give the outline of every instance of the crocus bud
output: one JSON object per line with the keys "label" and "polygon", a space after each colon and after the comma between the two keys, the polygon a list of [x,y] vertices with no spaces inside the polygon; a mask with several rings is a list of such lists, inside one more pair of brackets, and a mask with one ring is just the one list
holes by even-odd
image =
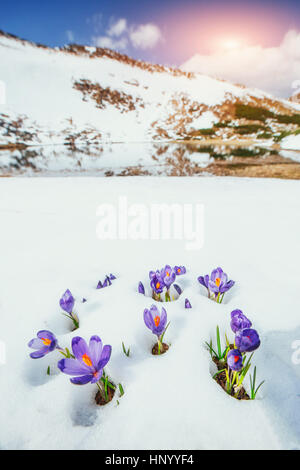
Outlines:
{"label": "crocus bud", "polygon": [[181,295],[182,291],[181,287],[177,284],[173,284],[174,287],[178,294]]}
{"label": "crocus bud", "polygon": [[185,301],[185,308],[187,309],[192,308],[191,304],[189,300],[189,299],[186,298]]}
{"label": "crocus bud", "polygon": [[140,281],[138,287],[138,292],[141,294],[145,295],[145,291],[143,283]]}
{"label": "crocus bud", "polygon": [[258,334],[256,330],[248,328],[245,329],[237,331],[235,338],[235,343],[238,349],[242,352],[250,352],[256,350],[260,345],[260,339]]}
{"label": "crocus bud", "polygon": [[99,281],[97,285],[96,289],[100,289],[103,288],[103,285],[101,281]]}
{"label": "crocus bud", "polygon": [[229,351],[227,355],[227,363],[230,369],[234,371],[240,371],[243,367],[243,358],[241,352],[237,349],[233,349]]}

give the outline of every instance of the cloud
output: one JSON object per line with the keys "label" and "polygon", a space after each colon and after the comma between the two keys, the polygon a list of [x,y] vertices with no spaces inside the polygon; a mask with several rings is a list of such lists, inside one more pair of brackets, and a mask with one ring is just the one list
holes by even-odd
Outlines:
{"label": "cloud", "polygon": [[162,35],[160,29],[155,24],[149,23],[148,24],[140,25],[135,28],[132,28],[129,34],[129,37],[133,46],[139,49],[150,49],[156,46],[158,42],[162,39]]}
{"label": "cloud", "polygon": [[127,21],[125,18],[121,18],[115,22],[112,22],[111,26],[110,27],[107,31],[107,34],[110,36],[114,36],[118,37],[125,33],[127,29]]}
{"label": "cloud", "polygon": [[278,96],[288,97],[295,92],[296,82],[300,80],[300,32],[293,30],[287,32],[279,46],[275,47],[264,48],[261,46],[243,46],[230,50],[223,50],[210,55],[195,54],[180,67],[187,71],[193,71],[229,80],[235,83],[241,83],[251,87],[259,88]]}
{"label": "cloud", "polygon": [[100,36],[98,37],[92,37],[92,44],[97,47],[107,48],[117,50],[123,50],[127,48],[128,42],[127,38],[125,37],[115,40],[116,39],[109,37],[111,36]]}
{"label": "cloud", "polygon": [[[111,16],[108,26],[102,35],[97,35],[98,31],[94,30],[96,34],[92,37],[91,41],[94,46],[113,49],[116,50],[125,50],[130,43],[135,49],[150,49],[155,47],[158,42],[162,40],[162,35],[159,27],[152,23],[142,24],[134,26],[129,26],[126,18],[122,18],[116,19]],[[89,24],[98,24],[96,20],[102,20],[102,16],[99,14],[89,19]]]}
{"label": "cloud", "polygon": [[74,42],[75,38],[73,31],[69,30],[67,30],[66,33],[67,38],[70,43]]}

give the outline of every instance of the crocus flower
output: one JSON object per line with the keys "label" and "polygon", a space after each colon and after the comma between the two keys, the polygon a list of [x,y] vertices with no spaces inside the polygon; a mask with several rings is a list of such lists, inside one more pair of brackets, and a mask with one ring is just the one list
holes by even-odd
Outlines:
{"label": "crocus flower", "polygon": [[110,274],[109,278],[111,279],[109,280],[114,280],[117,278],[112,274]]}
{"label": "crocus flower", "polygon": [[212,271],[211,275],[210,280],[208,283],[209,289],[216,294],[217,294],[221,293],[222,294],[228,291],[235,283],[234,281],[230,280],[228,280],[228,275],[224,272],[223,272],[222,268],[219,267]]}
{"label": "crocus flower", "polygon": [[138,292],[141,294],[145,295],[145,289],[143,284],[140,280],[138,287]]}
{"label": "crocus flower", "polygon": [[174,268],[173,268],[176,275],[181,275],[186,274],[186,268],[183,266],[174,266]]}
{"label": "crocus flower", "polygon": [[189,299],[186,298],[185,301],[185,308],[187,309],[192,308],[191,304],[189,300]]}
{"label": "crocus flower", "polygon": [[72,314],[73,309],[75,301],[75,300],[71,293],[69,289],[67,289],[61,298],[59,302],[61,308],[69,314]]}
{"label": "crocus flower", "polygon": [[243,358],[241,352],[237,349],[233,349],[229,351],[227,355],[227,363],[230,369],[234,371],[240,371],[243,367]]}
{"label": "crocus flower", "polygon": [[100,289],[103,288],[103,285],[101,281],[99,279],[96,289]]}
{"label": "crocus flower", "polygon": [[37,333],[37,338],[32,339],[28,344],[29,347],[36,350],[36,351],[30,354],[30,358],[36,359],[41,358],[55,349],[59,347],[58,342],[54,334],[47,330],[42,330]]}
{"label": "crocus flower", "polygon": [[251,321],[242,313],[242,311],[237,309],[231,312],[231,321],[230,325],[233,332],[236,333],[240,330],[247,328],[250,328],[252,325]]}
{"label": "crocus flower", "polygon": [[176,279],[176,275],[171,266],[167,265],[162,269],[160,274],[164,284],[168,290],[175,280]]}
{"label": "crocus flower", "polygon": [[147,327],[151,330],[153,334],[157,335],[157,337],[160,337],[164,331],[166,327],[167,321],[167,313],[165,309],[163,307],[160,314],[158,309],[155,305],[151,305],[150,309],[145,309],[144,312],[144,321]]}
{"label": "crocus flower", "polygon": [[197,278],[199,283],[208,289],[209,289],[209,285],[208,287],[209,281],[209,276],[208,274],[204,276],[200,276]]}
{"label": "crocus flower", "polygon": [[235,344],[240,351],[243,352],[250,352],[256,350],[260,345],[260,339],[258,334],[256,330],[249,328],[248,328],[241,330],[237,331],[236,335],[235,336]]}
{"label": "crocus flower", "polygon": [[173,285],[178,294],[181,295],[182,291],[181,287],[177,284],[174,283]]}
{"label": "crocus flower", "polygon": [[[159,271],[156,271],[152,277],[149,279],[151,279],[150,282],[151,287],[156,294],[160,294],[163,290],[165,286],[164,282]],[[150,272],[149,275],[150,277]],[[151,273],[153,273],[152,271]]]}
{"label": "crocus flower", "polygon": [[84,339],[80,337],[74,337],[72,340],[72,349],[75,359],[71,358],[63,359],[58,362],[58,367],[63,373],[74,376],[70,381],[74,384],[83,385],[89,383],[89,382],[94,383],[98,382],[101,378],[103,374],[103,369],[110,359],[112,349],[110,345],[106,345],[103,347],[101,339],[97,336],[91,336],[88,346]]}

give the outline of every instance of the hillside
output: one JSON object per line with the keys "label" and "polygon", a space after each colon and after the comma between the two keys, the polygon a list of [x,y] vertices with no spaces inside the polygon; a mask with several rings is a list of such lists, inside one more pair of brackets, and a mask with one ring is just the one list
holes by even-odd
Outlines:
{"label": "hillside", "polygon": [[58,143],[68,144],[74,147],[87,142],[96,144],[102,142],[216,138],[229,139],[252,136],[261,140],[273,138],[275,133],[279,140],[284,133],[297,131],[300,125],[300,104],[277,99],[266,93],[212,78],[204,75],[188,73],[178,70],[134,60],[126,56],[107,49],[74,45],[53,49],[26,41],[0,31],[0,52],[1,68],[0,79],[6,86],[6,104],[0,104],[0,147]]}

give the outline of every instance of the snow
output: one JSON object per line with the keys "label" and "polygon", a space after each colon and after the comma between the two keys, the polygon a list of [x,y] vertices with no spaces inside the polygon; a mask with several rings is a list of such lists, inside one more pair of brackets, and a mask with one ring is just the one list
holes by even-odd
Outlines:
{"label": "snow", "polygon": [[[63,143],[66,135],[79,133],[87,129],[89,138],[100,132],[102,141],[144,141],[156,136],[159,128],[167,130],[170,138],[178,137],[176,122],[179,117],[188,125],[191,120],[203,127],[211,127],[213,118],[209,117],[211,113],[209,108],[222,104],[231,98],[248,100],[252,98],[266,99],[270,96],[258,90],[243,88],[199,74],[192,79],[183,75],[175,76],[167,72],[152,72],[106,57],[90,57],[94,49],[85,48],[86,53],[77,55],[69,52],[37,47],[33,44],[0,36],[0,58],[1,64],[0,79],[6,86],[6,104],[0,104],[0,112],[7,115],[10,122],[22,115],[28,118],[23,125],[24,131],[38,129],[38,136],[33,136],[31,142],[36,144],[49,143]],[[74,82],[83,79],[90,81],[131,96],[134,100],[141,99],[145,107],[137,105],[135,110],[118,109],[113,105],[107,103],[105,109],[98,109],[95,102],[89,96],[84,102],[82,93],[74,88]],[[14,142],[14,136],[7,136],[6,131],[2,135],[0,130],[0,143]],[[200,108],[189,115],[185,111],[191,108],[193,103],[200,103]],[[188,100],[189,105],[182,109],[182,99]],[[285,105],[295,110],[296,104],[289,103]]]}
{"label": "snow", "polygon": [[291,135],[285,138],[281,141],[281,147],[286,150],[300,150],[300,134],[294,135],[296,134],[292,135]]}
{"label": "snow", "polygon": [[[298,182],[289,181],[223,178],[198,179],[194,178],[73,178],[2,178],[0,186],[0,210],[1,214],[0,253],[1,258],[0,285],[1,339],[6,347],[7,363],[0,366],[1,402],[0,407],[0,449],[262,449],[300,449],[299,365],[292,363],[293,342],[300,339],[299,310],[299,222],[300,188]],[[102,203],[117,203],[120,195],[126,195],[130,203],[203,203],[205,207],[205,243],[200,251],[186,251],[183,240],[134,241],[126,240],[102,241],[96,238],[97,208]],[[126,395],[101,408],[94,405],[95,385],[77,387],[69,383],[69,377],[55,371],[55,363],[60,357],[57,351],[35,362],[28,357],[27,342],[43,327],[55,332],[62,347],[69,346],[72,338],[77,335],[87,338],[96,333],[114,349],[107,370],[114,383],[122,383]],[[231,335],[229,325],[230,311],[241,308],[260,333],[262,344],[254,356],[258,371],[258,380],[267,380],[256,401],[240,402],[228,396],[212,379],[213,367],[203,343],[213,336],[218,323],[222,332]],[[155,302],[137,293],[138,281],[146,283],[148,270],[167,264],[185,264],[188,273],[177,280],[185,291],[177,301],[165,305],[171,323],[164,340],[171,343],[169,351],[161,357],[153,357],[149,351],[155,339],[143,323],[143,309]],[[237,283],[221,305],[211,302],[195,278],[221,265]],[[72,333],[70,323],[62,314],[57,302],[67,287],[76,296],[76,310],[80,319],[80,329]],[[118,277],[111,286],[101,290],[95,290],[96,282],[112,272]],[[132,351],[128,359],[120,349],[122,340]],[[183,309],[186,296],[191,301],[192,309]],[[50,363],[51,376],[45,375]],[[82,296],[88,301],[82,304]]]}

